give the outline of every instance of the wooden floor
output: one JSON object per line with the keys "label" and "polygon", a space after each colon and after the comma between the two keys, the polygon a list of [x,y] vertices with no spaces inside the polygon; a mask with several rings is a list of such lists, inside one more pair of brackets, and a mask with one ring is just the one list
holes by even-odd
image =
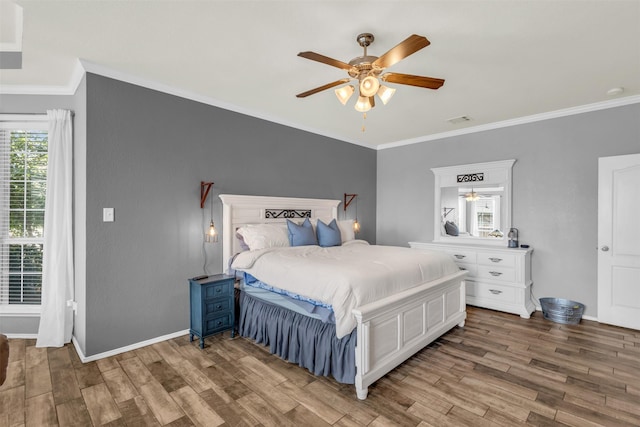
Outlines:
{"label": "wooden floor", "polygon": [[356,400],[354,388],[308,374],[305,370],[269,354],[262,348],[243,338],[230,339],[228,333],[208,339],[203,352],[186,336],[83,365],[71,345],[56,349],[35,348],[33,340],[10,340],[11,353],[8,379],[0,389],[0,426],[88,426],[106,425],[237,426],[241,425],[290,426],[445,426],[522,425],[623,426],[640,425],[640,332],[586,321],[576,326],[561,325],[544,320],[538,311],[529,321],[513,315],[469,307],[466,327],[454,329],[410,359],[372,386],[367,401]]}

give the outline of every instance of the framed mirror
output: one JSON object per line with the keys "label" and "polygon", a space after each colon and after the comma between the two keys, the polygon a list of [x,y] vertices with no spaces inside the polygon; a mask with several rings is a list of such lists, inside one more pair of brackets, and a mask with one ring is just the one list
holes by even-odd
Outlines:
{"label": "framed mirror", "polygon": [[511,222],[511,201],[512,167],[516,160],[501,161],[435,168],[431,169],[435,176],[434,207],[434,242],[442,242],[507,246],[507,237]]}

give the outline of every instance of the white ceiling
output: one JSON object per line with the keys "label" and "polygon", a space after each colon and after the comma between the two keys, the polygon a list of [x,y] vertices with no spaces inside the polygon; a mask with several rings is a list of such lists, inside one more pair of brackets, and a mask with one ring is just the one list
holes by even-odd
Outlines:
{"label": "white ceiling", "polygon": [[[61,93],[72,88],[79,58],[87,69],[186,95],[223,107],[364,146],[383,147],[432,138],[565,109],[578,110],[595,103],[602,106],[640,102],[640,1],[541,1],[452,1],[116,1],[0,0],[23,6],[23,67],[19,70],[0,70],[0,93]],[[379,56],[413,33],[426,36],[432,43],[387,70],[446,79],[444,86],[437,91],[396,84],[397,92],[386,107],[380,103],[364,117],[353,109],[354,97],[345,107],[339,103],[331,89],[300,100],[295,94],[348,76],[343,70],[297,57],[297,52],[310,50],[346,62],[363,53],[354,38],[361,32],[372,32],[376,38],[368,53]],[[450,124],[448,119],[464,115],[473,118],[468,123]],[[613,98],[606,91],[623,86],[625,92]],[[2,28],[8,28],[7,13],[2,13]]]}

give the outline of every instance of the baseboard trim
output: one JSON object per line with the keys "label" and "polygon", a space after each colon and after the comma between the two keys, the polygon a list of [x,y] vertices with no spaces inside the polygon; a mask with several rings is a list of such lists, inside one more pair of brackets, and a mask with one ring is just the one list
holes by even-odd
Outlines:
{"label": "baseboard trim", "polygon": [[80,345],[75,336],[72,337],[72,342],[80,359],[84,363],[91,362],[120,354],[160,342],[175,338],[189,333],[189,329],[179,331],[169,334],[133,344],[90,356],[86,356],[80,347]]}
{"label": "baseboard trim", "polygon": [[3,335],[5,335],[10,339],[37,339],[37,334],[31,334],[11,333],[6,333]]}

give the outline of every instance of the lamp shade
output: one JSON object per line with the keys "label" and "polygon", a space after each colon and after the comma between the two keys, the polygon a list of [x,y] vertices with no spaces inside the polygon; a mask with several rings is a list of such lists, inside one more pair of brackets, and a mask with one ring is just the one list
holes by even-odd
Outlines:
{"label": "lamp shade", "polygon": [[218,242],[218,233],[215,227],[213,220],[211,220],[210,223],[209,227],[205,236],[205,241],[209,243],[214,243]]}
{"label": "lamp shade", "polygon": [[354,86],[352,85],[348,85],[342,87],[335,90],[335,93],[338,99],[342,104],[342,105],[346,105],[347,102],[353,94],[355,90]]}
{"label": "lamp shade", "polygon": [[360,83],[360,96],[370,97],[376,94],[380,86],[378,79],[373,76],[366,76]]}
{"label": "lamp shade", "polygon": [[364,113],[365,112],[370,111],[373,106],[373,98],[371,97],[367,97],[360,95],[354,107],[356,111]]}
{"label": "lamp shade", "polygon": [[383,85],[380,85],[379,90],[378,88],[377,94],[385,106],[387,103],[395,93],[396,89],[387,87]]}

